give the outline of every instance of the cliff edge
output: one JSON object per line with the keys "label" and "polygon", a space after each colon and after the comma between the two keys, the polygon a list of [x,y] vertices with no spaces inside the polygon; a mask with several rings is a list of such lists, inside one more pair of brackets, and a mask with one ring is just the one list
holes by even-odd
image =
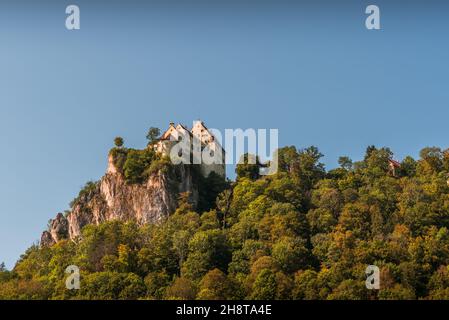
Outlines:
{"label": "cliff edge", "polygon": [[194,174],[192,166],[182,165],[168,165],[152,173],[141,183],[131,183],[127,182],[123,173],[114,163],[114,158],[110,154],[107,172],[100,181],[89,185],[84,190],[72,204],[72,209],[65,214],[58,213],[55,219],[50,220],[48,229],[42,233],[40,244],[44,246],[50,246],[63,239],[69,239],[74,240],[80,236],[83,227],[90,224],[98,225],[103,222],[116,219],[125,221],[133,220],[140,224],[160,222],[176,210],[179,195],[186,192],[190,193],[192,202],[195,206],[198,201],[198,188],[194,183]]}

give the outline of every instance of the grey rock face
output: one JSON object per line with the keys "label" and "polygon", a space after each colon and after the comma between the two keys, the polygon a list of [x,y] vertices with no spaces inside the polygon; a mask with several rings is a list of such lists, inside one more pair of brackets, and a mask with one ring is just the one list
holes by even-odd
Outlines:
{"label": "grey rock face", "polygon": [[193,175],[190,167],[185,165],[179,165],[169,173],[158,172],[151,175],[144,184],[128,184],[121,173],[109,167],[107,172],[100,181],[96,192],[88,199],[74,205],[71,212],[65,217],[61,214],[51,221],[50,228],[41,235],[41,246],[49,246],[63,239],[69,239],[73,240],[80,236],[83,227],[90,224],[97,225],[108,220],[120,220],[124,221],[133,220],[139,224],[158,223],[175,211],[179,194],[183,192],[190,192],[194,205],[198,200],[198,191],[193,182]]}
{"label": "grey rock face", "polygon": [[41,246],[50,246],[56,243],[54,241],[52,236],[50,232],[48,231],[44,231],[41,236],[41,238],[40,242]]}
{"label": "grey rock face", "polygon": [[50,233],[55,242],[57,242],[68,237],[68,222],[67,220],[62,213],[58,213],[55,219],[52,220],[50,229]]}

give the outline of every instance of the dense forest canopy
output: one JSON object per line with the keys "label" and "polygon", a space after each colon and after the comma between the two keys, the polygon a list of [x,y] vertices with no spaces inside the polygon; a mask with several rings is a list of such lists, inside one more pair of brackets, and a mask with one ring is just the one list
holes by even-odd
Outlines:
{"label": "dense forest canopy", "polygon": [[[433,147],[422,149],[419,161],[407,156],[397,167],[391,168],[392,151],[387,148],[367,147],[367,149],[363,161],[354,162],[346,156],[339,159],[340,167],[329,171],[320,163],[321,153],[314,147],[298,150],[294,147],[279,148],[279,172],[271,176],[258,176],[258,165],[243,164],[236,167],[237,179],[222,190],[215,201],[205,201],[200,209],[193,207],[187,195],[181,195],[177,211],[160,224],[139,226],[132,222],[111,221],[95,226],[86,226],[79,241],[64,240],[50,247],[31,246],[10,272],[0,265],[0,299],[419,299],[449,299],[449,151]],[[154,158],[153,154],[141,151],[128,151],[128,163],[122,162],[131,184],[146,178],[141,165]],[[365,270],[367,265],[377,265],[381,271],[381,290],[367,290],[365,286]],[[67,265],[78,265],[81,271],[81,290],[67,290],[65,286]],[[116,139],[117,148],[121,148],[123,141]]]}

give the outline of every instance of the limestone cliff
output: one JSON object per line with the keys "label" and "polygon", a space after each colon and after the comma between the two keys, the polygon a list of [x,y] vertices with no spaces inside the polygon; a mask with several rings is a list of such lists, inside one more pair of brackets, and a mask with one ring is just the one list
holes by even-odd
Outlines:
{"label": "limestone cliff", "polygon": [[196,204],[198,200],[198,192],[194,182],[194,175],[191,167],[184,165],[172,166],[167,170],[159,170],[151,175],[144,183],[136,184],[130,184],[126,182],[124,177],[114,165],[110,156],[107,172],[89,193],[84,195],[74,203],[70,212],[65,216],[60,213],[49,223],[49,230],[43,232],[40,245],[49,246],[63,239],[75,239],[81,235],[81,229],[88,224],[97,224],[114,219],[123,220],[133,220],[140,224],[151,223],[157,223],[175,211],[179,194],[183,192],[191,192],[192,203]]}

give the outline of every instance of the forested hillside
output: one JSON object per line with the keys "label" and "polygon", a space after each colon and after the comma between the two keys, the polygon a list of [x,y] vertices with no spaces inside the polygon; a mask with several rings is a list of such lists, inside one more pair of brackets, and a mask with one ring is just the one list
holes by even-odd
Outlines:
{"label": "forested hillside", "polygon": [[[81,238],[75,241],[63,240],[50,247],[31,246],[11,271],[0,268],[0,299],[419,299],[449,299],[449,151],[436,148],[423,148],[417,161],[408,156],[397,167],[391,167],[392,152],[387,148],[368,147],[362,161],[353,162],[347,157],[340,157],[341,167],[327,172],[320,162],[321,154],[315,147],[298,150],[293,146],[279,149],[279,171],[276,175],[259,177],[257,165],[241,165],[237,167],[237,179],[203,210],[197,210],[189,201],[188,194],[181,195],[177,211],[160,224],[138,225],[134,222],[111,221],[84,227]],[[367,265],[377,265],[381,271],[381,290],[366,290],[365,283]],[[65,286],[67,265],[78,265],[81,271],[81,290],[67,290]]]}

